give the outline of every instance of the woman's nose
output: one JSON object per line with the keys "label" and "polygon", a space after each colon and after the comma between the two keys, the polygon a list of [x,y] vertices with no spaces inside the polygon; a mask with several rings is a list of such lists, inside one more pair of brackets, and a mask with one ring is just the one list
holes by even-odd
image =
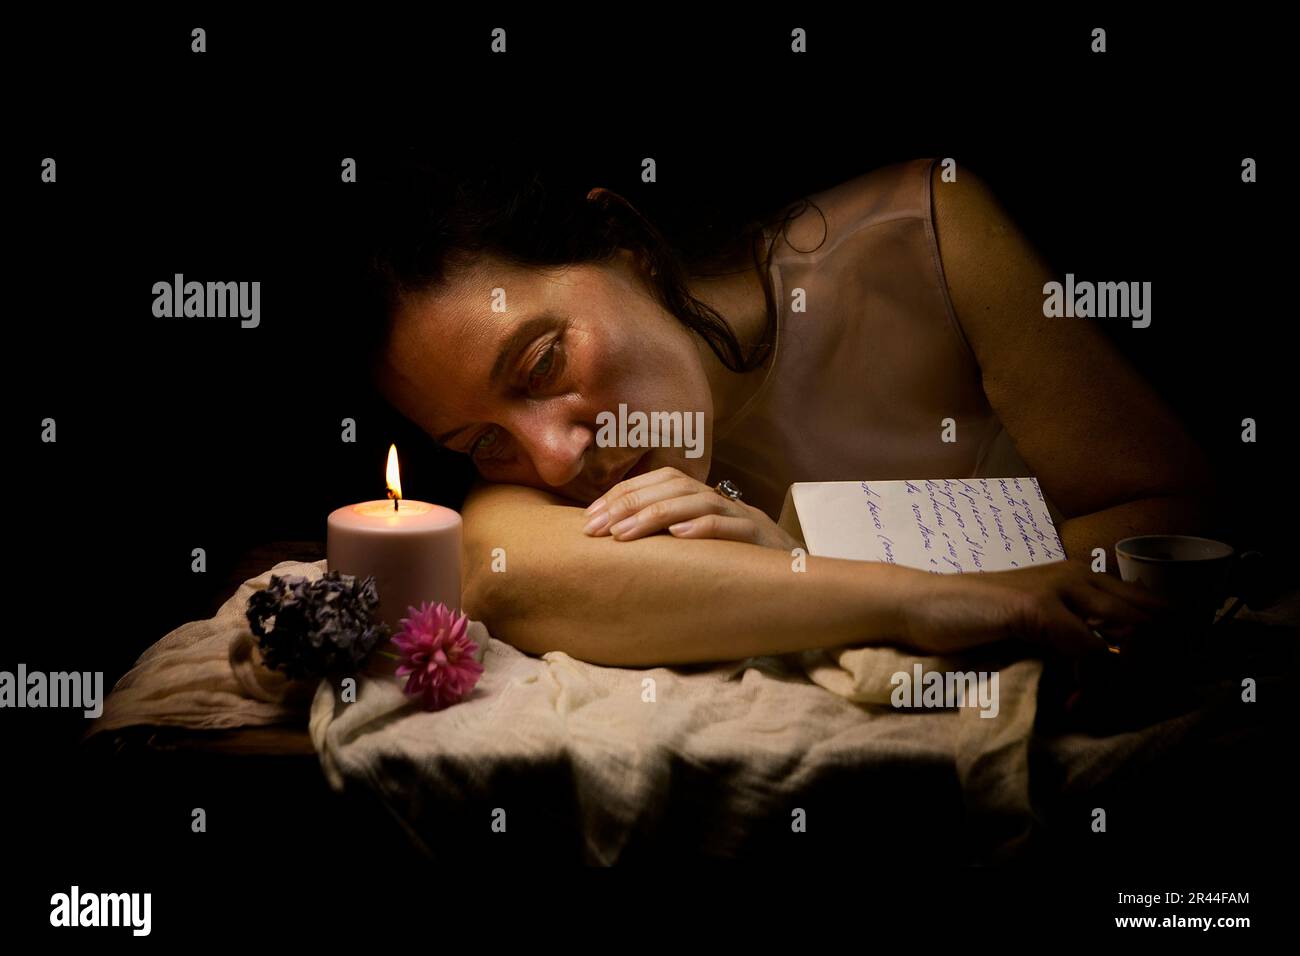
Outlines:
{"label": "woman's nose", "polygon": [[583,471],[586,455],[594,440],[594,432],[589,428],[570,419],[551,418],[547,420],[531,422],[532,427],[523,440],[539,477],[552,487],[562,487],[574,481]]}

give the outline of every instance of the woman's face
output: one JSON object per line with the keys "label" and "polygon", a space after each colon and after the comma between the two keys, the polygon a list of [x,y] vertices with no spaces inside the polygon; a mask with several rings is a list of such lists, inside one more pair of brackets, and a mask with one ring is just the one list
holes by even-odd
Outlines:
{"label": "woman's face", "polygon": [[[586,505],[626,476],[670,465],[702,481],[708,476],[714,408],[699,340],[651,297],[628,250],[608,263],[539,271],[484,257],[456,275],[443,290],[408,300],[396,315],[382,358],[379,387],[393,406],[447,447],[470,455],[484,480],[535,486]],[[600,447],[597,443],[599,413],[618,415],[621,402],[628,413],[681,412],[683,420],[703,412],[704,434],[694,437],[701,456],[688,459],[685,447]]]}

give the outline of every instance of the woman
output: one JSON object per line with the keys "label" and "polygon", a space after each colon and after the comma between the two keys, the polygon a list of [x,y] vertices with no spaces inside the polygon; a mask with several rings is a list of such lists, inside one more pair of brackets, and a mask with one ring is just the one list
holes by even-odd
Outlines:
{"label": "woman", "polygon": [[[632,205],[605,188],[563,198],[534,184],[502,198],[481,183],[441,189],[372,261],[384,288],[388,319],[373,348],[376,381],[390,403],[443,445],[471,456],[479,475],[464,504],[465,609],[500,638],[531,654],[557,649],[593,663],[626,666],[672,665],[877,641],[939,654],[1005,638],[1076,654],[1105,648],[1169,609],[1146,591],[1091,569],[1092,555],[1131,533],[1205,531],[1212,478],[1204,458],[1169,410],[1088,321],[1044,318],[1042,286],[1053,278],[978,178],[965,169],[946,183],[936,161],[919,160],[872,171],[783,210],[707,265],[683,262]],[[1071,560],[996,574],[940,575],[884,564],[808,556],[802,574],[791,569],[794,540],[775,523],[783,493],[792,481],[975,476],[1038,475]],[[701,415],[704,453],[693,458],[681,447],[611,448],[597,442],[600,417],[620,407]],[[743,501],[714,490],[722,478],[739,485]]]}

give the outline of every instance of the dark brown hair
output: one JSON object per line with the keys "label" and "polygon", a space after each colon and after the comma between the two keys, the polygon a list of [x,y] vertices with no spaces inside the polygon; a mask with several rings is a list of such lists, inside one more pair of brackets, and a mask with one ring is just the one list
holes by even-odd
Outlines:
{"label": "dark brown hair", "polygon": [[[406,158],[393,167],[380,197],[365,268],[369,298],[381,315],[364,346],[371,364],[387,339],[389,320],[404,298],[439,287],[460,267],[487,253],[517,266],[541,268],[608,261],[621,247],[634,251],[656,300],[685,326],[702,337],[727,368],[743,373],[763,365],[774,347],[778,312],[769,278],[772,252],[788,223],[812,203],[807,199],[785,204],[774,213],[744,215],[737,224],[699,218],[666,234],[625,201],[607,191],[589,199],[592,182],[582,183],[571,173],[535,169],[519,170],[498,162],[459,170],[453,161]],[[744,269],[746,258],[762,275],[768,315],[763,335],[748,355],[722,316],[687,292],[687,279],[693,275],[722,275],[729,269]],[[778,225],[764,251],[765,230]]]}

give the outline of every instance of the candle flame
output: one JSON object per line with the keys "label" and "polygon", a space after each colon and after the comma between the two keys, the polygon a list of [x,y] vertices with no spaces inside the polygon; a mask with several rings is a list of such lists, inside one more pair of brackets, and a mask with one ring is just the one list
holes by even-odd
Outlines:
{"label": "candle flame", "polygon": [[386,473],[386,481],[388,489],[388,497],[398,499],[402,497],[398,459],[395,444],[392,444],[388,453]]}

